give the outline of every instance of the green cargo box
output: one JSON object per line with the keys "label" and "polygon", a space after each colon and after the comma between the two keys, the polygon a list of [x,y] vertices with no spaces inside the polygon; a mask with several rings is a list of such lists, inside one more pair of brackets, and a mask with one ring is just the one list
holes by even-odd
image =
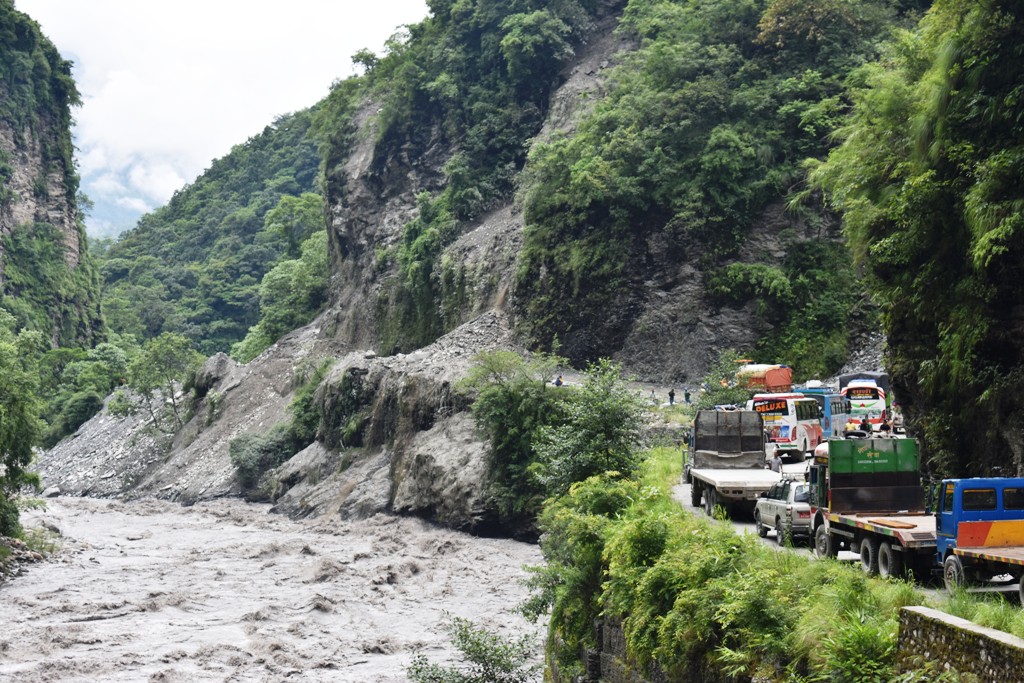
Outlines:
{"label": "green cargo box", "polygon": [[919,455],[917,441],[913,439],[881,438],[877,439],[852,439],[832,440],[828,441],[829,455],[829,470],[833,475],[854,474],[911,473],[915,475],[919,472]]}
{"label": "green cargo box", "polygon": [[881,438],[863,440],[855,439],[829,440],[830,511],[835,512],[849,512],[919,510],[924,508],[924,493],[920,480],[918,443],[912,439]]}

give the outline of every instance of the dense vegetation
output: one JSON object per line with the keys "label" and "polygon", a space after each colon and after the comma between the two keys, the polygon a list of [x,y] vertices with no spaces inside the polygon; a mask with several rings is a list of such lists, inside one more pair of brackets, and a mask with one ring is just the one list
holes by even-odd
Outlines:
{"label": "dense vegetation", "polygon": [[633,0],[626,8],[619,30],[640,44],[613,73],[610,92],[572,134],[538,146],[531,155],[525,187],[526,234],[518,281],[525,308],[524,326],[532,339],[544,344],[558,337],[571,358],[616,350],[634,321],[627,315],[608,316],[607,311],[636,310],[653,263],[691,261],[707,274],[710,299],[720,305],[757,300],[766,319],[777,327],[775,335],[762,341],[761,354],[793,365],[808,375],[828,376],[845,359],[848,316],[858,289],[856,276],[843,253],[834,222],[817,207],[795,210],[786,224],[773,230],[788,256],[783,264],[736,262],[738,251],[770,205],[782,203],[804,178],[803,159],[824,153],[848,103],[848,73],[877,54],[880,42],[899,18],[893,3],[876,0],[822,2],[806,0],[700,2]]}
{"label": "dense vegetation", "polygon": [[[79,94],[71,74],[71,63],[62,58],[54,45],[42,35],[36,22],[16,10],[12,0],[0,0],[0,121],[10,127],[17,145],[24,145],[26,129],[39,138],[45,167],[43,174],[55,169],[62,175],[68,197],[75,197],[79,180],[74,168],[73,149],[70,132],[71,118],[70,108],[80,103]],[[0,206],[13,201],[6,184],[12,173],[11,160],[0,149]],[[35,183],[39,191],[45,191],[46,179],[45,174]]]}
{"label": "dense vegetation", "polygon": [[[71,75],[71,64],[63,59],[50,41],[41,34],[38,24],[15,9],[11,0],[0,0],[0,126],[13,144],[13,150],[0,143],[0,213],[19,202],[31,199],[45,206],[49,201],[62,210],[65,205],[76,218],[78,177],[74,167],[70,128],[72,107],[79,104],[79,95]],[[70,226],[41,223],[5,226],[0,243],[0,270],[3,274],[0,305],[14,315],[18,326],[36,330],[58,345],[89,345],[103,339],[103,324],[99,308],[98,274],[87,250],[74,254],[75,267],[70,266],[66,254],[70,241],[61,230],[75,230],[78,243],[86,241],[80,220]],[[32,182],[32,197],[18,197],[10,184],[18,158],[33,158],[38,153],[40,165]],[[55,174],[63,183],[54,187],[49,179]],[[60,192],[60,197],[51,197],[50,192]]]}
{"label": "dense vegetation", "polygon": [[14,498],[25,486],[38,486],[39,478],[28,470],[33,455],[32,448],[42,429],[38,394],[39,374],[37,363],[44,342],[38,332],[22,329],[15,333],[16,323],[11,315],[0,309],[0,536],[16,535],[20,530],[19,515]]}
{"label": "dense vegetation", "polygon": [[[591,27],[601,4],[593,0],[542,2],[535,0],[460,2],[452,0],[430,0],[431,16],[390,41],[382,58],[364,50],[355,56],[365,67],[368,93],[382,102],[374,151],[374,172],[381,173],[388,164],[408,164],[439,144],[452,151],[449,155],[428,157],[425,162],[444,167],[439,189],[422,188],[419,216],[405,227],[402,243],[381,258],[397,261],[402,277],[382,299],[379,315],[384,338],[381,344],[384,351],[407,350],[428,344],[452,325],[441,314],[441,250],[457,236],[459,224],[510,198],[517,175],[525,162],[526,142],[539,131],[558,72]],[[327,186],[343,188],[342,179],[333,175],[335,152],[327,149]],[[350,98],[336,97],[333,106],[351,108]],[[339,198],[327,196],[332,204]]]}
{"label": "dense vegetation", "polygon": [[872,276],[871,284],[883,312],[895,390],[928,447],[934,469],[944,474],[981,474],[998,467],[1021,471],[1021,435],[1024,428],[1024,326],[1021,314],[1024,286],[1024,95],[1021,84],[1024,22],[1024,5],[1009,1],[974,3],[938,0],[915,31],[902,33],[885,58],[858,71],[854,113],[840,132],[843,143],[814,174],[844,218],[850,243]]}
{"label": "dense vegetation", "polygon": [[[67,213],[74,222],[70,225],[35,222],[4,226],[0,243],[0,313],[6,338],[21,340],[32,331],[38,334],[39,346],[16,343],[21,358],[9,368],[12,390],[0,404],[0,421],[10,433],[17,433],[16,440],[7,443],[0,458],[9,459],[7,481],[17,483],[27,462],[20,462],[41,437],[63,436],[93,414],[114,384],[108,379],[99,379],[99,373],[84,372],[79,383],[71,377],[86,364],[87,348],[99,343],[96,353],[102,357],[106,333],[100,309],[99,271],[85,246],[85,232],[77,210],[78,177],[74,169],[70,128],[72,107],[80,102],[71,74],[71,64],[61,58],[53,44],[42,35],[36,22],[15,10],[10,0],[0,0],[0,128],[4,133],[0,147],[0,217],[9,218],[18,202],[34,202],[42,209],[35,212]],[[12,183],[16,164],[25,164],[25,159],[40,166],[22,167],[20,172],[35,171],[30,196],[17,196]],[[64,382],[60,376],[66,364],[80,361]],[[70,245],[84,245],[69,256]],[[38,373],[30,380],[25,373]]]}
{"label": "dense vegetation", "polygon": [[[578,483],[563,497],[549,501],[541,517],[542,548],[547,564],[533,571],[534,596],[526,610],[539,616],[550,610],[549,655],[566,681],[583,671],[583,651],[596,648],[594,622],[599,619],[621,621],[632,661],[641,671],[654,664],[672,680],[703,680],[711,675],[724,680],[874,682],[961,681],[956,672],[939,670],[935,662],[922,662],[919,670],[900,675],[894,670],[899,607],[924,603],[924,596],[908,583],[870,578],[858,568],[836,561],[820,561],[767,547],[751,534],[739,536],[730,528],[686,511],[668,493],[680,475],[678,453],[673,449],[654,450],[634,479],[610,472]],[[1019,632],[1024,621],[1017,607],[973,596],[956,595],[944,606],[961,617]]]}
{"label": "dense vegetation", "polygon": [[588,367],[579,386],[556,387],[550,383],[563,359],[541,353],[525,359],[512,352],[498,351],[482,354],[462,386],[477,392],[472,408],[479,427],[490,443],[488,463],[490,489],[502,527],[524,536],[534,535],[536,518],[545,499],[564,494],[573,483],[610,469],[629,475],[638,467],[637,455],[644,415],[639,397],[622,382],[619,367],[605,359]]}
{"label": "dense vegetation", "polygon": [[[262,320],[263,302],[273,299],[274,293],[260,291],[262,279],[279,261],[301,259],[303,241],[326,227],[319,197],[315,192],[320,159],[311,127],[315,111],[307,110],[281,117],[263,131],[218,160],[192,184],[176,193],[167,205],[141,218],[138,225],[106,248],[102,263],[104,312],[111,330],[145,340],[169,331],[188,337],[203,354],[229,350]],[[287,324],[297,326],[308,321],[323,303],[326,279],[316,284],[320,293],[294,309],[294,319]],[[257,333],[263,344],[251,342],[247,347],[250,358],[284,332],[277,322],[269,322]]]}

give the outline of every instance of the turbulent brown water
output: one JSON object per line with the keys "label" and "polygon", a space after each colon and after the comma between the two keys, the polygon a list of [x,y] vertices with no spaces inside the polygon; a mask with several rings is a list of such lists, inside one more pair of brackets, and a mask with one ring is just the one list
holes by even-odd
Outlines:
{"label": "turbulent brown water", "polygon": [[62,498],[48,501],[47,511],[25,516],[26,526],[48,522],[61,529],[65,546],[55,561],[33,565],[27,573],[0,587],[0,681],[322,681],[359,683],[406,681],[405,670],[418,650],[439,663],[452,658],[446,613],[506,635],[534,634],[540,650],[541,626],[526,622],[513,611],[526,596],[523,565],[541,563],[538,547],[506,540],[482,539],[434,527],[420,520],[381,515],[363,521],[293,520],[269,513],[265,507],[227,499],[186,507],[159,501],[123,502],[92,499]]}

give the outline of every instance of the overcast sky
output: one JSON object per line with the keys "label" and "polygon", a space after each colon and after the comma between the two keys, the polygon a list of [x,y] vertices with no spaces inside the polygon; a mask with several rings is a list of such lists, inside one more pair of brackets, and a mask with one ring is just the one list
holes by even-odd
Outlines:
{"label": "overcast sky", "polygon": [[175,191],[196,178],[209,164],[271,123],[276,116],[309,107],[327,95],[332,81],[352,75],[351,55],[364,46],[380,54],[384,42],[401,25],[419,22],[428,14],[425,0],[292,0],[285,2],[246,0],[15,0],[16,8],[32,17],[65,58],[72,61],[83,105],[72,112],[76,122],[74,133],[83,190],[97,205],[86,221],[91,235],[105,235],[132,227],[138,216],[165,203]]}

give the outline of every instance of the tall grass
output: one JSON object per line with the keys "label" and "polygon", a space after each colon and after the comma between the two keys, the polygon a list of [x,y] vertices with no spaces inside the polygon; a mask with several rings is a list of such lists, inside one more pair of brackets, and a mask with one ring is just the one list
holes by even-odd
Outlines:
{"label": "tall grass", "polygon": [[612,476],[595,477],[574,487],[567,496],[550,503],[542,521],[546,534],[542,543],[546,556],[565,560],[575,544],[587,547],[593,595],[579,595],[581,581],[558,581],[557,570],[548,577],[559,608],[552,613],[552,630],[564,643],[587,644],[593,618],[621,619],[631,657],[642,667],[655,663],[671,677],[682,676],[698,667],[710,667],[732,677],[765,681],[828,681],[858,683],[896,680],[895,659],[900,607],[926,604],[1010,633],[1024,634],[1024,612],[1005,600],[962,594],[930,600],[913,583],[869,577],[858,568],[838,561],[818,561],[802,553],[780,552],[759,542],[753,534],[737,535],[732,528],[688,511],[671,497],[671,487],[680,480],[679,449],[653,449],[634,481]]}

